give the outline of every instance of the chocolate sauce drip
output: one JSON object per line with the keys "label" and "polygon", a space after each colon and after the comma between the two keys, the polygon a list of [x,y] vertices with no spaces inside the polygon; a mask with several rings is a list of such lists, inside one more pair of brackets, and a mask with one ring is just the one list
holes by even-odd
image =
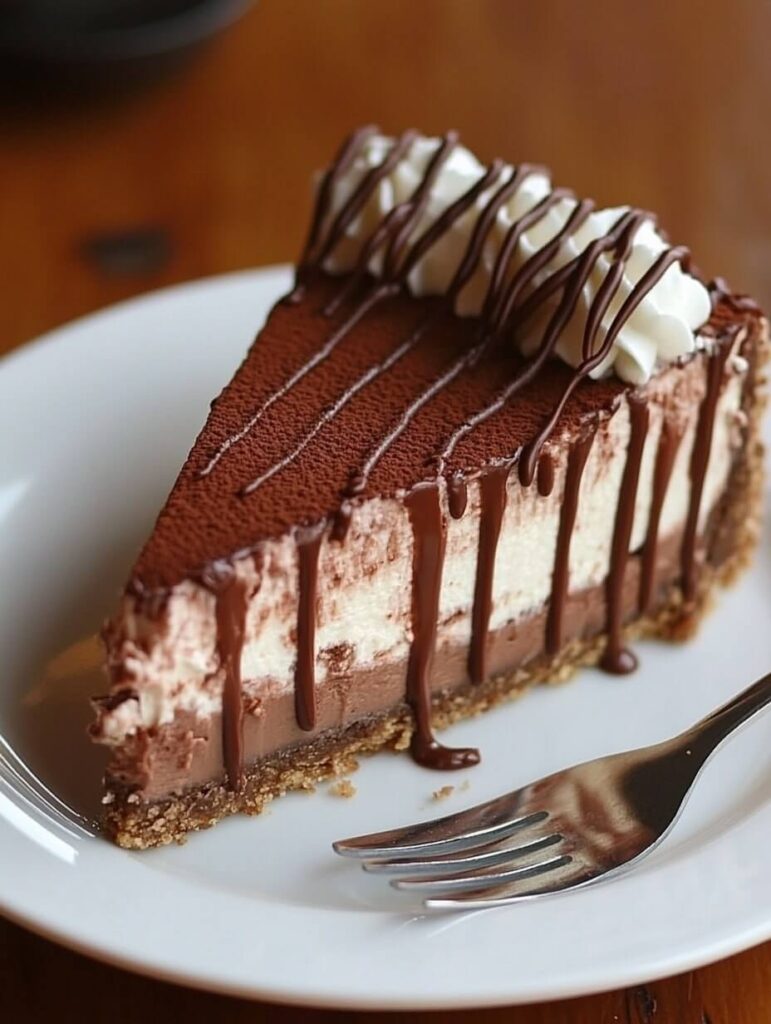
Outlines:
{"label": "chocolate sauce drip", "polygon": [[332,521],[332,526],[330,535],[333,540],[341,543],[346,539],[351,523],[353,510],[351,502],[347,500],[343,500],[338,507]]}
{"label": "chocolate sauce drip", "polygon": [[659,530],[662,511],[675,461],[683,435],[682,427],[667,416],[663,421],[658,444],[654,474],[652,499],[646,536],[642,552],[638,608],[641,615],[649,609],[653,598]]}
{"label": "chocolate sauce drip", "polygon": [[297,723],[302,730],[310,731],[315,727],[316,718],[315,669],[316,652],[315,648],[318,560],[323,531],[323,527],[316,527],[297,539],[297,546],[299,566],[298,581],[297,656],[295,671],[295,707]]}
{"label": "chocolate sauce drip", "polygon": [[[607,251],[614,251],[614,259],[590,307],[585,332],[582,361],[542,431],[523,452],[518,469],[523,483],[531,483],[541,450],[577,383],[601,363],[630,314],[673,262],[687,260],[686,249],[668,249],[633,288],[612,323],[599,350],[595,351],[596,335],[620,283],[637,229],[651,215],[635,208],[624,212],[606,235],[594,240],[576,257],[532,289],[537,276],[555,256],[563,242],[583,224],[595,205],[586,199],[577,203],[559,233],[526,261],[506,284],[506,271],[523,232],[544,217],[555,204],[573,194],[557,188],[511,226],[498,253],[481,319],[483,336],[516,329],[560,287],[563,294],[548,324],[538,351],[492,403],[454,431],[439,458],[440,473],[459,441],[505,404],[536,375],[552,352],[598,259]],[[414,265],[501,175],[502,163],[496,160],[477,183],[443,212],[421,237],[410,245],[412,229],[427,200],[436,177],[458,140],[451,132],[440,143],[410,201],[390,209],[360,252],[354,278],[365,273],[374,250],[387,243],[384,265],[386,294],[389,284],[403,287]],[[326,229],[333,184],[372,130],[365,129],[346,143],[322,183],[304,263],[321,267],[379,184],[394,169],[413,144],[415,132],[403,133],[378,166],[367,172]],[[523,164],[501,183],[483,207],[445,299],[450,306],[475,271],[499,209],[537,168]],[[421,409],[485,352],[485,341],[454,363],[407,408],[393,429],[381,440],[345,492],[348,499],[362,492],[373,469]],[[227,439],[201,473],[209,473],[218,459],[256,424],[268,407],[327,356],[337,343],[384,293],[376,288],[365,295],[341,330],[265,404],[235,437]],[[286,464],[283,460],[242,490],[249,495]],[[346,401],[345,395],[307,436],[314,436]],[[302,451],[308,441],[303,439],[289,461]],[[370,381],[366,374],[361,387]]]}
{"label": "chocolate sauce drip", "polygon": [[[610,351],[618,333],[635,308],[662,275],[669,264],[659,259],[633,288],[610,326],[600,347],[596,350],[596,338],[603,319],[619,287],[636,232],[650,215],[642,211],[630,210],[620,217],[610,232],[589,244],[581,254],[546,281],[529,296],[522,308],[532,305],[536,307],[548,294],[556,289],[560,276],[566,275],[562,297],[547,327],[542,345],[551,354],[562,330],[572,316],[584,287],[600,257],[611,250],[614,254],[611,265],[589,308],[582,346],[582,358],[542,429],[525,448],[519,461],[519,475],[522,483],[527,486],[532,482],[541,450],[551,434],[570,396],[580,382],[603,362]],[[651,275],[651,270],[657,270],[657,274]]]}
{"label": "chocolate sauce drip", "polygon": [[610,571],[606,583],[608,640],[600,665],[607,672],[614,674],[627,674],[636,668],[637,660],[634,654],[622,645],[622,627],[623,589],[633,525],[640,470],[649,421],[649,410],[646,402],[631,395],[629,399],[630,436],[617,507],[611,551]]}
{"label": "chocolate sauce drip", "polygon": [[569,453],[566,474],[565,486],[562,502],[552,578],[551,594],[546,623],[545,644],[547,653],[554,655],[560,650],[562,643],[562,628],[565,606],[569,585],[569,560],[571,543],[577,511],[581,480],[583,473],[595,436],[593,432],[574,442]]}
{"label": "chocolate sauce drip", "polygon": [[542,453],[538,464],[537,477],[537,485],[538,493],[543,497],[548,497],[553,491],[555,475],[554,462],[552,456],[548,453]]}
{"label": "chocolate sauce drip", "polygon": [[467,506],[468,494],[467,485],[465,480],[461,474],[456,474],[447,481],[448,507],[452,518],[458,520],[464,515]]}
{"label": "chocolate sauce drip", "polygon": [[[469,243],[448,290],[448,298],[453,302],[463,288],[468,283],[477,267],[482,254],[485,242],[493,226],[497,215],[501,208],[518,190],[525,178],[532,174],[535,168],[525,163],[517,167],[511,177],[500,186],[484,207],[474,227]],[[436,222],[441,225],[442,217]]]}
{"label": "chocolate sauce drip", "polygon": [[480,478],[480,519],[475,588],[472,615],[472,628],[468,664],[471,681],[478,684],[484,681],[487,673],[486,654],[490,617],[492,609],[495,562],[506,499],[506,487],[509,471],[507,467],[494,467]]}
{"label": "chocolate sauce drip", "polygon": [[217,563],[207,570],[201,581],[214,595],[216,604],[217,646],[220,665],[224,674],[222,700],[222,730],[223,758],[230,788],[237,792],[241,790],[243,778],[242,736],[243,704],[241,664],[248,599],[247,587],[230,566],[223,563]]}
{"label": "chocolate sauce drip", "polygon": [[[614,260],[589,310],[584,341],[584,359],[544,429],[521,456],[519,471],[523,483],[530,484],[541,450],[575,385],[604,359],[624,321],[673,261],[686,257],[685,250],[668,250],[635,287],[612,323],[600,352],[595,352],[595,337],[621,280],[636,231],[651,215],[637,209],[624,212],[607,234],[591,242],[580,255],[535,287],[523,302],[517,302],[565,241],[588,217],[594,204],[587,200],[579,201],[558,233],[520,267],[505,287],[506,270],[523,230],[542,219],[555,204],[572,193],[555,190],[510,227],[496,260],[482,315],[482,341],[457,360],[410,404],[390,431],[381,439],[345,491],[346,500],[362,493],[375,467],[420,411],[486,351],[490,336],[519,326],[561,286],[563,295],[547,326],[540,349],[496,400],[461,426],[451,436],[439,459],[439,474],[460,440],[496,411],[537,374],[553,350],[599,257],[612,249]],[[407,251],[414,224],[428,199],[433,182],[458,140],[453,132],[442,139],[410,201],[391,208],[362,248],[352,282],[365,274],[375,249],[387,244],[384,266],[386,285],[403,287],[414,264],[501,175],[501,164],[497,160],[471,189],[449,206]],[[478,266],[485,243],[501,207],[536,168],[523,164],[501,183],[481,209],[465,252],[445,296],[445,305],[451,306]],[[404,133],[380,164],[366,174],[346,204],[338,211],[312,258],[321,266],[383,178],[391,172],[413,143],[414,133]],[[350,398],[345,395],[325,413],[292,453],[242,489],[246,497],[300,454],[307,444]],[[352,317],[353,321],[383,295],[375,288],[359,303]],[[353,391],[354,395],[376,375],[365,374]],[[280,391],[285,393],[306,370],[302,368]],[[306,364],[310,370],[319,361],[316,356]],[[336,533],[344,533],[344,518]],[[353,288],[351,279],[342,291]]]}
{"label": "chocolate sauce drip", "polygon": [[[601,364],[610,351],[615,340],[623,326],[639,304],[675,262],[687,263],[690,255],[686,247],[677,247],[664,251],[632,289],[614,318],[599,349],[594,353],[595,337],[605,311],[609,305],[620,281],[624,262],[631,246],[636,228],[632,222],[627,226],[619,244],[622,253],[614,262],[596,295],[589,312],[583,346],[583,359],[569,381],[545,425],[523,452],[519,463],[520,478],[525,485],[531,482],[543,446],[551,435],[568,400],[580,382]],[[604,287],[612,277],[617,278],[613,287]],[[638,213],[639,217],[643,218],[648,215]]]}
{"label": "chocolate sauce drip", "polygon": [[435,646],[446,536],[438,486],[434,483],[420,484],[408,495],[406,501],[412,526],[414,539],[412,597],[413,640],[409,658],[407,678],[407,697],[415,716],[415,729],[411,743],[412,756],[420,764],[429,768],[445,770],[465,768],[479,762],[479,751],[470,748],[456,749],[444,747],[434,738],[431,723],[431,698],[430,675]]}
{"label": "chocolate sauce drip", "polygon": [[707,373],[707,390],[701,406],[690,466],[691,489],[681,555],[683,596],[690,603],[695,599],[698,580],[698,569],[696,557],[696,549],[699,515],[711,448],[716,410],[722,387],[726,361],[731,347],[730,343],[716,349],[709,357]]}
{"label": "chocolate sauce drip", "polygon": [[552,355],[561,331],[572,315],[583,288],[599,258],[610,249],[615,251],[614,260],[589,310],[583,345],[583,358],[546,425],[521,455],[519,466],[520,479],[526,486],[532,482],[540,454],[568,399],[579,382],[605,359],[624,323],[673,262],[687,259],[687,249],[667,250],[632,289],[610,326],[600,349],[595,353],[596,335],[620,283],[636,232],[650,214],[639,210],[631,210],[624,213],[609,232],[588,245],[584,251],[537,287],[518,308],[514,303],[522,290],[553,257],[562,241],[588,217],[593,205],[587,201],[577,205],[562,230],[549,245],[538,251],[518,270],[502,298],[488,297],[487,306],[499,312],[492,314],[496,332],[515,327],[523,321],[562,285],[563,295],[546,328],[538,351],[493,401],[455,430],[440,458],[446,460],[462,438],[508,403],[515,394],[539,373],[546,360]]}
{"label": "chocolate sauce drip", "polygon": [[344,142],[322,180],[317,196],[308,237],[298,264],[301,270],[310,263],[318,246],[323,223],[326,218],[331,201],[333,187],[343,174],[347,172],[366,140],[377,132],[377,126],[364,126],[351,134]]}

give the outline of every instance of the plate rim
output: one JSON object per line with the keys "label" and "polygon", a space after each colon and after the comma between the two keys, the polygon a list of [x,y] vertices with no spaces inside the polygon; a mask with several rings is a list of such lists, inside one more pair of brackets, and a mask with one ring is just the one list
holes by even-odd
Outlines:
{"label": "plate rim", "polygon": [[477,996],[464,997],[455,995],[446,999],[433,995],[421,1000],[393,998],[386,1006],[379,998],[370,1000],[354,997],[339,997],[311,991],[292,993],[287,988],[251,987],[223,981],[216,983],[179,970],[160,968],[151,961],[113,953],[87,942],[82,942],[55,928],[49,928],[38,921],[10,911],[5,905],[0,905],[0,912],[7,920],[56,945],[104,965],[126,971],[139,977],[213,994],[288,1007],[359,1012],[421,1012],[484,1009],[547,1003],[583,998],[608,992],[621,991],[636,985],[650,983],[713,965],[771,940],[771,927],[745,936],[735,943],[728,940],[722,945],[718,944],[706,957],[699,954],[684,955],[681,959],[668,961],[667,966],[651,971],[630,969],[626,975],[618,975],[610,985],[600,987],[588,979],[585,985],[569,984],[549,990],[537,990],[511,996],[502,995],[481,999]]}

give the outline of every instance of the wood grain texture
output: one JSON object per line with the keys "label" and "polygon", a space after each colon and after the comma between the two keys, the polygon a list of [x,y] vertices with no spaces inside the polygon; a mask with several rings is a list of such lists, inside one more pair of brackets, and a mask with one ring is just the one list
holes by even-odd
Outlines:
{"label": "wood grain texture", "polygon": [[771,1019],[771,944],[756,948],[711,967],[628,990],[543,1005],[445,1013],[362,1013],[283,1008],[203,993],[144,978],[98,963],[46,942],[0,919],[0,988],[3,1019],[12,1024],[136,1024],[140,1022],[183,1021],[193,1024],[300,1024],[386,1024],[444,1022],[448,1024],[636,1024],[767,1024]]}
{"label": "wood grain texture", "polygon": [[[481,156],[543,161],[554,167],[555,179],[608,204],[629,201],[655,209],[674,240],[690,243],[699,265],[768,302],[771,297],[771,191],[766,185],[771,148],[771,62],[767,59],[771,5],[747,0],[726,4],[677,0],[516,3],[512,0],[264,0],[242,22],[176,75],[132,89],[117,71],[78,95],[63,96],[56,83],[0,92],[0,282],[0,352],[71,318],[140,292],[194,277],[294,258],[299,248],[310,208],[309,173],[329,158],[340,136],[357,123],[374,121],[393,132],[411,125],[432,133],[454,126]],[[276,1008],[199,994],[102,966],[0,921],[0,1017],[10,1022],[130,1022],[181,1019],[197,1022],[392,1021],[392,1015],[337,1014]],[[547,1024],[764,1024],[771,1021],[771,944],[705,969],[641,988],[546,1006],[442,1015],[442,1020]],[[437,1020],[426,1013],[403,1016],[404,1020]]]}

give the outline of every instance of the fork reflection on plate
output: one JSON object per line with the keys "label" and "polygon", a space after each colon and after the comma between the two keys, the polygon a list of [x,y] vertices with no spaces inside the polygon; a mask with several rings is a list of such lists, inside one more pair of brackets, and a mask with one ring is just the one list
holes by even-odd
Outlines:
{"label": "fork reflection on plate", "polygon": [[390,882],[394,887],[423,895],[426,907],[438,909],[468,909],[506,905],[587,885],[625,870],[655,848],[671,830],[704,764],[728,736],[771,703],[771,672],[681,735],[658,744],[593,760],[564,770],[464,811],[399,829],[334,842],[337,854],[362,860],[366,871],[397,876]]}

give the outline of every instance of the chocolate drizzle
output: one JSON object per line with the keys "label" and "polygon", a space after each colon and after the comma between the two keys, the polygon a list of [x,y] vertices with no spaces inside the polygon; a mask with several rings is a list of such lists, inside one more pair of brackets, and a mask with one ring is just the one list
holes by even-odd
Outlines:
{"label": "chocolate drizzle", "polygon": [[301,269],[309,264],[318,246],[322,226],[328,212],[332,198],[332,191],[337,181],[350,167],[363,145],[377,130],[375,126],[370,125],[355,130],[344,142],[322,179],[311,223],[310,231],[299,262]]}
{"label": "chocolate drizzle", "polygon": [[716,409],[723,383],[725,366],[730,346],[719,347],[710,355],[707,373],[707,390],[701,406],[690,466],[691,489],[682,549],[682,578],[683,594],[686,601],[691,602],[696,596],[698,578],[696,552],[699,515],[711,448]]}
{"label": "chocolate drizzle", "polygon": [[547,617],[545,643],[547,653],[556,655],[562,644],[562,626],[569,581],[569,558],[571,541],[577,512],[580,486],[584,468],[595,437],[593,432],[574,442],[568,457],[565,485],[561,508],[552,580],[551,594]]}
{"label": "chocolate drizzle", "polygon": [[315,667],[316,656],[315,643],[318,561],[323,532],[320,527],[305,532],[298,540],[298,607],[297,630],[297,657],[295,671],[295,705],[297,724],[305,731],[313,731],[316,721]]}
{"label": "chocolate drizzle", "polygon": [[448,507],[451,517],[456,520],[462,518],[467,507],[468,495],[467,483],[461,474],[456,474],[448,479],[447,484]]}
{"label": "chocolate drizzle", "polygon": [[414,536],[412,594],[413,639],[409,657],[407,677],[407,697],[415,715],[415,729],[411,743],[411,752],[415,760],[426,767],[445,770],[466,768],[479,762],[479,752],[471,748],[446,748],[434,738],[431,725],[431,696],[430,673],[434,654],[446,536],[438,485],[429,482],[413,489],[406,501]]}
{"label": "chocolate drizzle", "polygon": [[537,483],[538,493],[543,497],[548,497],[552,492],[554,485],[554,478],[555,474],[554,465],[554,461],[549,453],[543,453],[539,460],[537,474]]}
{"label": "chocolate drizzle", "polygon": [[[393,170],[407,152],[417,136],[416,131],[410,130],[400,136],[380,164],[370,169],[365,175],[345,204],[339,210],[325,234],[321,234],[318,242],[306,256],[301,265],[301,271],[312,265],[322,265],[335,247],[339,244],[347,229],[361,211],[382,180]],[[328,214],[329,197],[319,196],[321,209],[316,211],[322,222]],[[332,179],[336,180],[339,175],[339,167],[332,167]]]}
{"label": "chocolate drizzle", "polygon": [[[365,492],[374,470],[423,410],[465,373],[487,358],[497,344],[514,336],[538,314],[548,314],[537,348],[517,366],[489,400],[452,425],[430,462],[425,477],[405,497],[413,532],[412,633],[406,692],[417,722],[411,749],[419,763],[437,768],[457,768],[477,763],[478,751],[444,749],[432,735],[430,673],[436,637],[446,533],[441,497],[445,485],[449,515],[456,520],[464,515],[468,497],[466,476],[449,464],[460,444],[541,376],[601,259],[609,264],[588,309],[579,363],[561,380],[559,392],[526,445],[480,476],[480,530],[468,666],[472,682],[484,680],[496,558],[510,472],[515,463],[522,487],[537,481],[538,494],[549,497],[555,486],[554,460],[545,447],[577,386],[602,366],[629,317],[675,262],[688,269],[690,254],[682,247],[666,248],[628,293],[606,327],[604,323],[618,295],[637,231],[653,215],[635,208],[624,210],[606,234],[590,240],[580,253],[554,270],[548,269],[564,244],[587,220],[595,206],[564,189],[554,189],[509,226],[495,258],[474,339],[406,402],[353,469],[335,512],[298,536],[298,602],[295,698],[297,722],[304,731],[315,729],[315,637],[319,549],[325,532],[338,543],[345,539],[357,501]],[[211,452],[195,477],[207,478],[261,422],[268,412],[335,353],[381,304],[408,290],[409,276],[422,258],[475,206],[478,215],[450,285],[411,333],[337,394],[281,457],[239,488],[244,502],[293,464],[358,395],[397,368],[453,310],[456,300],[478,269],[499,212],[528,176],[542,169],[523,164],[513,170],[494,160],[472,186],[418,233],[437,176],[457,145],[457,134],[447,133],[434,151],[410,197],[386,211],[363,241],[355,265],[317,314],[330,322],[324,343]],[[405,132],[361,178],[346,201],[337,207],[337,186],[376,129],[369,126],[350,135],[322,180],[290,303],[306,302],[311,275],[326,272],[336,249],[376,191],[412,148],[417,133]],[[635,658],[621,646],[621,604],[641,461],[648,428],[648,411],[642,399],[629,394],[631,437],[616,514],[607,595],[608,644],[602,664],[610,672],[629,671]],[[246,602],[244,587],[233,575],[230,584],[216,588],[220,660],[225,669],[224,745],[229,779],[235,788],[240,780],[240,658]],[[573,445],[568,457],[546,629],[546,650],[553,655],[561,648],[564,610],[569,587],[570,546],[577,514],[581,481],[597,424]],[[684,593],[692,600],[696,584],[695,550],[699,512],[726,352],[717,351],[710,359],[708,389],[702,408],[691,464],[692,490],[682,557]],[[668,420],[663,427],[656,460],[653,501],[644,549],[639,600],[641,612],[651,604],[660,516],[681,436]],[[561,229],[511,272],[524,234],[566,200],[574,204]]]}
{"label": "chocolate drizzle", "polygon": [[480,481],[480,520],[475,587],[472,614],[472,627],[469,657],[469,674],[473,683],[481,683],[487,675],[486,650],[490,618],[492,609],[495,560],[506,501],[506,487],[508,476],[508,467],[495,467],[483,475]]}
{"label": "chocolate drizzle", "polygon": [[241,663],[248,598],[246,585],[229,565],[217,562],[205,575],[202,582],[214,594],[216,605],[217,646],[220,665],[224,675],[222,699],[223,704],[222,725],[223,758],[230,787],[235,791],[241,790],[243,769],[242,746],[243,702],[241,672]]}
{"label": "chocolate drizzle", "polygon": [[642,552],[638,610],[642,615],[650,608],[653,596],[660,524],[662,511],[675,461],[682,437],[682,428],[672,419],[665,416],[662,425],[658,444],[654,474],[652,498],[646,537]]}
{"label": "chocolate drizzle", "polygon": [[320,433],[324,426],[333,420],[346,405],[361,391],[390,369],[401,359],[411,351],[420,340],[433,318],[426,318],[384,361],[373,365],[339,396],[335,402],[324,410],[313,425],[295,446],[282,459],[275,463],[260,476],[241,489],[240,495],[246,497],[255,491],[272,477],[283,470],[301,454],[315,437]]}
{"label": "chocolate drizzle", "polygon": [[[355,473],[345,495],[350,499],[363,491],[374,468],[421,410],[482,356],[489,346],[490,338],[483,330],[480,340],[473,347],[451,363],[443,374],[429,385],[404,411],[394,426],[375,447],[359,472]],[[444,307],[451,309],[457,296],[472,277],[481,257],[484,245],[499,209],[513,194],[532,169],[528,164],[515,170],[511,177],[499,187],[482,211],[472,233],[468,246],[444,298]],[[443,213],[415,244],[405,261],[401,274],[402,282],[406,280],[417,259],[446,233],[482,192],[500,173],[499,163],[495,162],[481,179]],[[447,457],[444,452],[438,458],[438,476],[442,471]]]}
{"label": "chocolate drizzle", "polygon": [[[328,358],[355,326],[386,293],[386,289],[377,289],[368,296],[314,354],[308,361],[304,364],[256,410],[239,430],[228,437],[212,454],[205,465],[198,473],[199,479],[208,476],[227,453],[251,433],[271,407],[291,391],[299,382]],[[250,493],[257,488],[248,486],[242,489],[242,494]]]}
{"label": "chocolate drizzle", "polygon": [[606,584],[607,604],[607,645],[600,664],[605,671],[614,674],[626,674],[636,669],[637,661],[633,653],[622,645],[622,606],[623,588],[633,526],[640,471],[649,420],[649,412],[646,402],[630,395],[629,404],[630,433],[625,466],[620,489],[611,548],[610,569]]}
{"label": "chocolate drizzle", "polygon": [[[610,325],[601,346],[595,351],[594,347],[597,332],[607,309],[620,283],[624,265],[628,257],[636,230],[648,215],[638,211],[630,211],[628,223],[623,217],[611,234],[591,244],[603,252],[617,228],[623,225],[623,232],[614,243],[616,258],[598,291],[589,310],[583,344],[583,359],[568,382],[553,410],[541,430],[525,449],[519,463],[520,479],[525,486],[532,481],[541,450],[553,431],[568,400],[580,382],[594,370],[598,368],[609,353],[622,327],[646,295],[663,276],[669,266],[678,261],[687,261],[689,254],[685,248],[673,248],[662,253],[651,267],[632,288]],[[576,298],[588,273],[579,261],[577,279],[572,286],[576,291]],[[573,299],[568,306],[571,314],[575,304]],[[565,295],[571,295],[571,287],[566,286]],[[567,301],[563,298],[557,313]]]}

